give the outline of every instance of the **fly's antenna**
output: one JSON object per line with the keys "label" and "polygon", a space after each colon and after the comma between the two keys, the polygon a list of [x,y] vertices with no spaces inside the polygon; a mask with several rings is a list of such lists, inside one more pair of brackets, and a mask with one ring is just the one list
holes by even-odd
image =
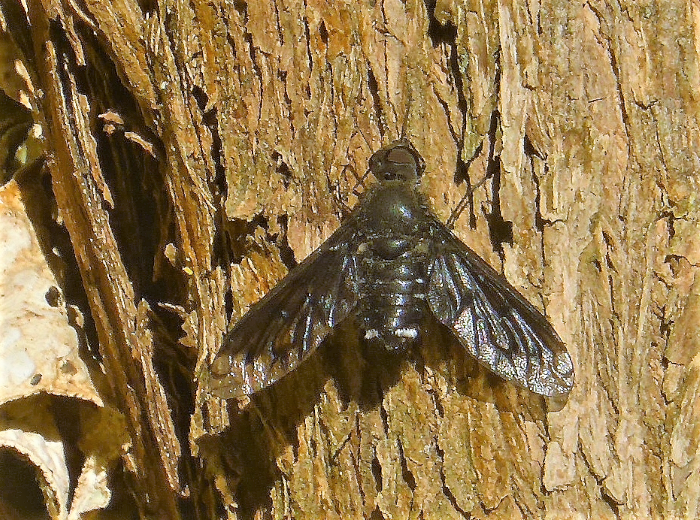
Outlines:
{"label": "fly's antenna", "polygon": [[[357,191],[357,187],[361,186],[365,189],[365,185],[364,183],[367,178],[371,172],[368,168],[364,174],[360,177],[356,176],[357,181],[354,186],[351,192],[354,195],[359,197],[361,193]],[[359,127],[358,130],[360,134],[363,138],[368,147],[371,151],[373,147],[369,140],[365,134],[361,127]]]}
{"label": "fly's antenna", "polygon": [[406,133],[406,128],[408,124],[410,111],[412,102],[412,89],[408,88],[408,97],[400,134],[400,140],[407,140]]}

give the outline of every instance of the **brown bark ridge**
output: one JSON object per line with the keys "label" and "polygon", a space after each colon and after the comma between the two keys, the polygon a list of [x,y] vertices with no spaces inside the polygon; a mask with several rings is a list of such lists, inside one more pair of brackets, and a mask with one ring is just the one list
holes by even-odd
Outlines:
{"label": "brown bark ridge", "polygon": [[[698,186],[700,6],[689,2],[484,2],[379,0],[368,2],[123,2],[32,0],[25,5],[1,0],[2,29],[20,52],[33,85],[32,115],[45,134],[46,161],[60,218],[68,233],[82,281],[87,340],[97,361],[90,363],[104,401],[120,413],[128,439],[114,472],[113,491],[128,490],[142,518],[695,518],[700,516],[700,411]],[[403,359],[375,359],[359,345],[351,326],[343,327],[307,362],[276,385],[245,402],[221,402],[206,393],[206,366],[218,349],[227,326],[338,227],[342,212],[355,204],[370,153],[403,134],[409,137],[428,163],[421,189],[444,222],[462,206],[454,231],[545,313],[565,342],[576,366],[576,384],[566,404],[556,406],[485,374],[440,330]]]}

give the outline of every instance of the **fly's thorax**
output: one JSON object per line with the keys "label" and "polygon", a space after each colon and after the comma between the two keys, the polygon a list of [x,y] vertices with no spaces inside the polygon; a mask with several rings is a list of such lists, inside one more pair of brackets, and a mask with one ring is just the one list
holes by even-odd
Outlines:
{"label": "fly's thorax", "polygon": [[421,232],[425,225],[428,211],[414,184],[397,181],[380,183],[371,189],[362,205],[361,221],[368,234],[403,235],[413,236]]}

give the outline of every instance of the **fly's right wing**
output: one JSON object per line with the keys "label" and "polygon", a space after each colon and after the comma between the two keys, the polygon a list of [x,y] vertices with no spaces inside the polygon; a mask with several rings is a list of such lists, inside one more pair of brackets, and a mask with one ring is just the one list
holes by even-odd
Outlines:
{"label": "fly's right wing", "polygon": [[347,317],[357,305],[357,276],[354,256],[349,253],[356,237],[354,219],[343,224],[335,233],[304,261],[293,269],[286,277],[244,315],[226,335],[221,348],[210,367],[211,378],[210,389],[214,395],[224,398],[240,397],[252,394],[272,384],[297,367],[315,350],[337,324]]}
{"label": "fly's right wing", "polygon": [[444,226],[436,221],[433,225],[433,254],[427,299],[431,310],[437,319],[450,328],[468,352],[482,364],[504,379],[513,381],[535,393],[546,396],[567,395],[572,388],[574,381],[573,363],[562,341],[543,315],[531,304],[501,275],[458,239]]}

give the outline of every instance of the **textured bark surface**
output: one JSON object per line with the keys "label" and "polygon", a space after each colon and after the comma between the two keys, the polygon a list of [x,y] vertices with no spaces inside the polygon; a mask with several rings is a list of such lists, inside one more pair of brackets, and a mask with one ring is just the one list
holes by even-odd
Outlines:
{"label": "textured bark surface", "polygon": [[[122,413],[130,441],[121,457],[124,477],[112,485],[128,487],[142,517],[474,518],[692,518],[700,515],[700,302],[698,221],[700,8],[696,3],[514,2],[187,2],[136,3],[32,1],[25,12],[10,0],[1,0],[2,27],[21,52],[35,88],[31,114],[44,128],[47,159],[58,211],[71,239],[86,298],[87,338],[103,362],[92,367],[110,405]],[[443,221],[456,214],[455,232],[548,316],[575,360],[576,384],[565,407],[555,406],[484,374],[442,330],[436,330],[419,350],[397,361],[364,351],[348,325],[297,371],[246,403],[223,403],[206,394],[206,368],[227,326],[338,227],[342,213],[355,204],[370,153],[402,135],[408,136],[427,161],[422,189]]]}

